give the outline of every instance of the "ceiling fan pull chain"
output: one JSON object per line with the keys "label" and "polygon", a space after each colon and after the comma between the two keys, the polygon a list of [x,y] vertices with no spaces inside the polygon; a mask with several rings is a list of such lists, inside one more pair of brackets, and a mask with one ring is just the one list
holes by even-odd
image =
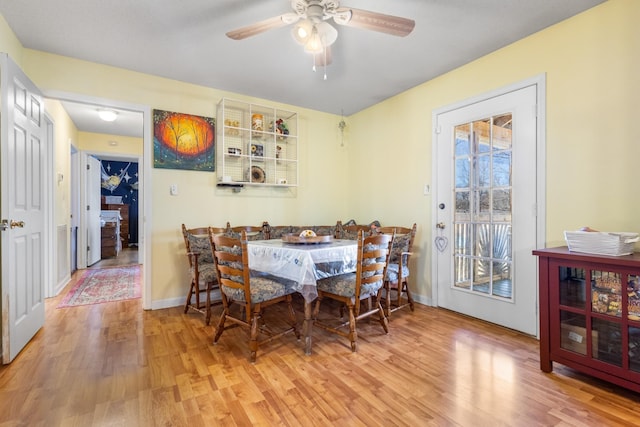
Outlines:
{"label": "ceiling fan pull chain", "polygon": [[324,78],[323,78],[326,82],[327,78],[326,68],[327,66],[327,49],[325,46],[323,50],[324,54]]}

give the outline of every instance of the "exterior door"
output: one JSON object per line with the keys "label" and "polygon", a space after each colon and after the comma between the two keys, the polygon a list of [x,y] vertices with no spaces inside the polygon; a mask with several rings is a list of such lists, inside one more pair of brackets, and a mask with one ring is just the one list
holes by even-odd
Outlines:
{"label": "exterior door", "polygon": [[45,317],[44,292],[45,205],[44,189],[47,152],[48,147],[44,143],[45,129],[43,103],[38,89],[5,53],[0,58],[2,116],[1,127],[1,168],[0,177],[2,229],[0,233],[2,260],[1,276],[2,302],[2,360],[4,364],[10,363],[28,342],[43,325]]}
{"label": "exterior door", "polygon": [[101,206],[101,167],[100,160],[92,156],[87,156],[87,185],[86,189],[87,211],[87,222],[88,226],[87,231],[87,265],[89,266],[101,260],[101,226],[100,222]]}
{"label": "exterior door", "polygon": [[437,170],[434,242],[435,271],[437,291],[437,304],[442,307],[533,335],[537,335],[537,292],[536,259],[530,254],[536,247],[536,154],[537,131],[536,120],[536,86],[533,85],[469,104],[437,115],[436,162],[434,166]]}

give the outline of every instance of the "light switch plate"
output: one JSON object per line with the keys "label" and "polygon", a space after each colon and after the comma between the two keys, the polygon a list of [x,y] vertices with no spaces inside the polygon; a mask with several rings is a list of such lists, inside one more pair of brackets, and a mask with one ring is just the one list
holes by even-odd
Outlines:
{"label": "light switch plate", "polygon": [[178,195],[178,188],[177,184],[171,184],[170,187],[170,195],[174,196]]}

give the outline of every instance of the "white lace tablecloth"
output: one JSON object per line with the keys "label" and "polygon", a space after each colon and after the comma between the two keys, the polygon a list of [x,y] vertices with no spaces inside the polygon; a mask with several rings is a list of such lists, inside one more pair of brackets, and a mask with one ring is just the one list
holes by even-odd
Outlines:
{"label": "white lace tablecloth", "polygon": [[296,282],[298,286],[298,291],[302,294],[306,301],[313,301],[317,296],[316,282],[320,279],[336,275],[355,271],[357,258],[357,242],[350,240],[341,240],[337,239],[329,243],[315,244],[295,244],[285,243],[280,239],[249,241],[247,247],[249,254],[249,268],[258,271],[285,278]]}

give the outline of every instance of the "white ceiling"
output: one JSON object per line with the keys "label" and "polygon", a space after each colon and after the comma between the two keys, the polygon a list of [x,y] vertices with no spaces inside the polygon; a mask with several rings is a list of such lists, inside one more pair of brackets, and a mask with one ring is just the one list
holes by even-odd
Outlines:
{"label": "white ceiling", "polygon": [[[340,35],[332,48],[333,63],[326,68],[327,80],[323,80],[323,70],[312,71],[312,59],[292,38],[289,25],[238,41],[224,36],[228,31],[292,11],[288,0],[153,0],[120,1],[90,0],[0,0],[0,12],[25,47],[269,100],[336,114],[350,115],[438,76],[603,2],[598,0],[344,0],[341,5],[413,19],[416,23],[414,32],[403,38],[371,31],[335,25]],[[84,128],[84,124],[76,122],[80,130],[96,131]]]}

